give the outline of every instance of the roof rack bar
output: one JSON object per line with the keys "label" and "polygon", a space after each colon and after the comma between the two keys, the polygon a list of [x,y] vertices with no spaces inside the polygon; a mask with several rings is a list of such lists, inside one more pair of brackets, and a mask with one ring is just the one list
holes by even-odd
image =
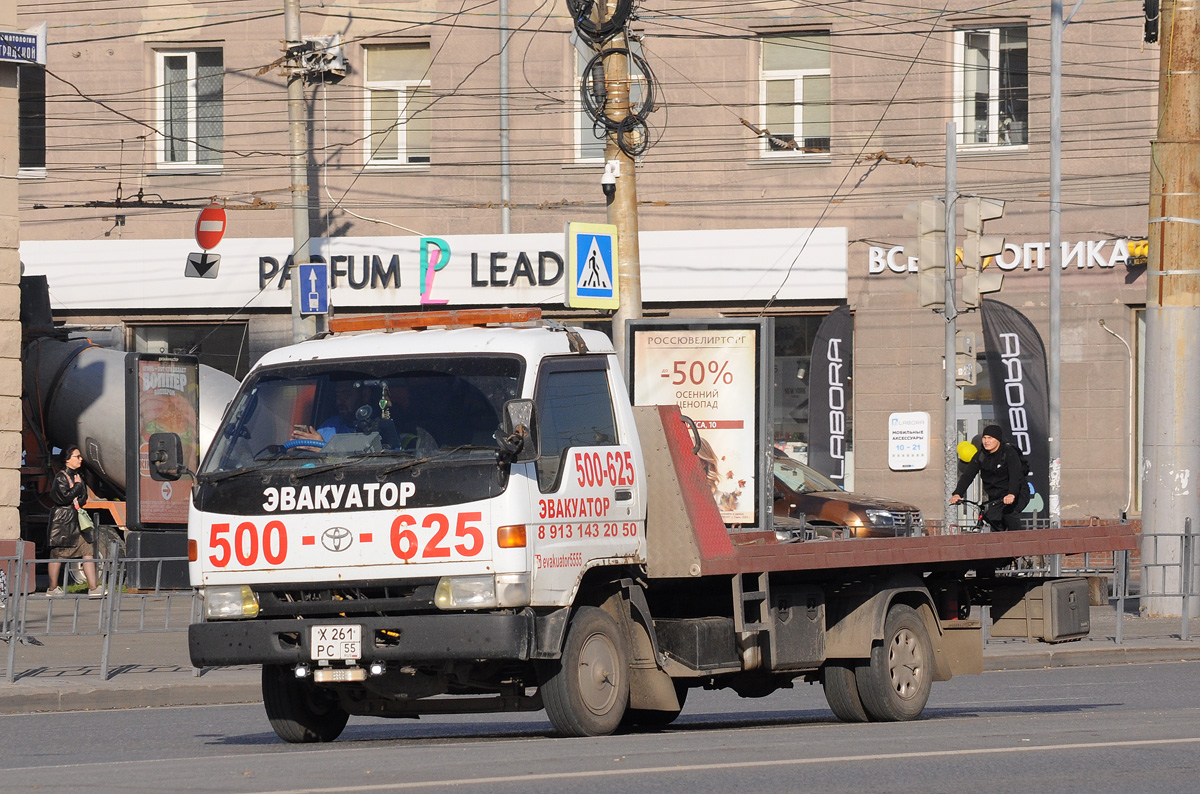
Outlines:
{"label": "roof rack bar", "polygon": [[541,308],[497,308],[493,309],[474,309],[400,313],[331,318],[329,322],[329,330],[335,333],[375,330],[423,329],[433,327],[458,327],[481,326],[490,324],[530,322],[540,320]]}

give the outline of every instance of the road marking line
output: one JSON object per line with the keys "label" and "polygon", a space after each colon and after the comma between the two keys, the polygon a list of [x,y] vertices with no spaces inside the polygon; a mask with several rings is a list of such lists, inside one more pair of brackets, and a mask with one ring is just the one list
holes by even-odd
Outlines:
{"label": "road marking line", "polygon": [[258,791],[254,794],[344,794],[355,792],[388,791],[445,786],[470,786],[533,782],[549,780],[564,780],[652,774],[671,774],[706,771],[814,765],[835,763],[1003,754],[1064,750],[1101,749],[1188,744],[1200,744],[1200,737],[1153,740],[1135,740],[1089,743],[1071,743],[1054,745],[870,754],[821,758],[782,759],[772,761],[716,763],[570,772],[399,782],[381,784]]}

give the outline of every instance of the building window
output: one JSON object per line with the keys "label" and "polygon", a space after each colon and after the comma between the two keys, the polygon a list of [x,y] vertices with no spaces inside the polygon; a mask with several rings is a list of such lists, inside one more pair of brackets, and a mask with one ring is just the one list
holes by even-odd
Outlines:
{"label": "building window", "polygon": [[[595,121],[585,108],[578,90],[575,95],[576,110],[575,139],[575,161],[602,161],[606,146],[606,132],[603,124]],[[596,107],[603,107],[605,99],[605,86],[603,76],[603,63],[596,61],[596,73],[589,75],[583,74],[597,53],[581,39],[577,44],[575,73],[580,76],[580,84],[594,92],[595,97],[591,104]],[[630,78],[629,102],[632,107],[639,107],[645,103],[647,86],[645,77],[634,58],[626,56],[609,56],[614,57],[625,57]],[[630,40],[628,44],[629,51],[636,57],[643,57],[641,42]]]}
{"label": "building window", "polygon": [[763,153],[826,153],[830,151],[831,129],[830,96],[830,36],[826,33],[808,33],[799,35],[763,37],[762,43],[761,105],[763,125],[769,136],[763,139]]}
{"label": "building window", "polygon": [[44,67],[37,65],[19,65],[18,70],[19,98],[18,111],[19,146],[19,169],[46,169],[46,100]]}
{"label": "building window", "polygon": [[430,50],[427,44],[370,47],[366,49],[366,109],[369,134],[366,139],[366,161],[373,165],[428,164],[431,160],[431,112],[432,96],[429,79],[430,63]]}
{"label": "building window", "polygon": [[158,105],[159,142],[158,161],[160,166],[176,167],[183,166],[209,167],[221,164],[223,143],[223,53],[219,48],[191,51],[175,50],[157,52],[159,88]]}
{"label": "building window", "polygon": [[956,79],[957,113],[960,146],[976,147],[1021,146],[1028,144],[1028,40],[1026,26],[1004,27],[956,31]]}

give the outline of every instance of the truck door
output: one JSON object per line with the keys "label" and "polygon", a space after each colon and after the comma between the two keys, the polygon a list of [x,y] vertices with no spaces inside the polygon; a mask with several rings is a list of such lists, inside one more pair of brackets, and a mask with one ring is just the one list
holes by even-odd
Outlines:
{"label": "truck door", "polygon": [[615,418],[606,356],[575,356],[543,362],[535,393],[536,413],[539,432],[539,455],[536,468],[539,489],[533,545],[534,551],[535,601],[541,601],[538,592],[555,603],[565,603],[581,569],[594,560],[620,558],[644,560],[644,544],[638,514],[635,464],[639,460],[632,446],[620,439]]}

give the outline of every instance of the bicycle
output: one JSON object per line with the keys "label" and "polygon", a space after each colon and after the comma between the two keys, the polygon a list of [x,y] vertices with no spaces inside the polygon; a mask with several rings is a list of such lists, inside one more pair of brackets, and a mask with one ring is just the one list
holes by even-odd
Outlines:
{"label": "bicycle", "polygon": [[[1001,523],[993,523],[986,518],[986,512],[992,506],[1002,502],[1002,498],[979,502],[962,498],[958,504],[965,504],[976,508],[977,515],[973,526],[961,529],[963,534],[972,533],[1007,531]],[[1013,559],[1013,569],[1016,575],[1030,575],[1046,569],[1046,558],[1042,555],[1024,556]]]}
{"label": "bicycle", "polygon": [[1002,523],[996,523],[989,521],[986,517],[986,513],[992,506],[1002,503],[1002,499],[992,499],[981,502],[965,499],[960,499],[958,504],[967,505],[975,508],[976,516],[973,526],[962,528],[961,533],[975,533],[1001,531],[1005,531]]}

